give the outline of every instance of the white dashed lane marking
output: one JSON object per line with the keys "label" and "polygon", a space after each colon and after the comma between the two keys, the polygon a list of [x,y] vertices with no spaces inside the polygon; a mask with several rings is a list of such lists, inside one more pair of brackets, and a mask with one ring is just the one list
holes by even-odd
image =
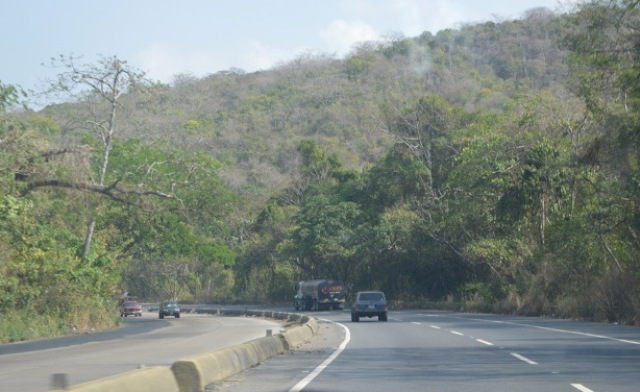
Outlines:
{"label": "white dashed lane marking", "polygon": [[522,361],[532,365],[537,365],[538,363],[527,358],[519,354],[515,353],[511,353],[512,356]]}
{"label": "white dashed lane marking", "polygon": [[582,392],[595,392],[590,389],[585,387],[581,384],[571,384],[571,386]]}
{"label": "white dashed lane marking", "polygon": [[[600,335],[584,333],[553,328],[544,327],[532,325],[498,321],[486,320],[477,320],[480,321],[484,321],[498,323],[527,326],[530,327],[557,332],[561,332],[597,338],[604,339],[613,340],[625,343],[636,344],[640,344],[640,342],[622,339],[618,339]],[[513,357],[530,365],[538,365],[538,363],[517,353],[510,353]],[[579,383],[573,383],[571,386],[581,392],[595,392]],[[489,346],[493,346],[494,344],[488,341],[481,339],[474,339],[480,343]],[[450,333],[461,336],[465,336],[463,333],[453,330],[449,330]],[[442,330],[442,328],[436,325],[430,325],[430,328],[438,330]],[[419,325],[422,323],[416,322],[412,323]],[[427,316],[438,317],[434,315],[424,315]]]}

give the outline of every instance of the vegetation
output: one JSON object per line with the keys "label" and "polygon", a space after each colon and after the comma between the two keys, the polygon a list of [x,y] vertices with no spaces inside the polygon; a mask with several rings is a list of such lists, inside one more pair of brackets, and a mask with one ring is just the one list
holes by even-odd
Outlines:
{"label": "vegetation", "polygon": [[460,309],[578,318],[632,324],[640,324],[640,57],[640,20],[638,0],[595,0],[560,14],[540,7],[527,12],[522,19],[463,26],[459,29],[361,44],[343,59],[305,55],[268,71],[252,73],[235,70],[200,78],[179,74],[171,85],[156,84],[118,58],[104,58],[96,64],[81,64],[78,58],[56,58],[62,73],[49,92],[64,93],[67,101],[36,111],[18,108],[24,95],[17,86],[0,85],[0,341],[15,341],[116,325],[115,300],[124,289],[150,302],[170,298],[185,302],[219,302],[290,303],[295,280],[336,276],[346,282],[350,290],[383,289],[397,306],[456,306]]}

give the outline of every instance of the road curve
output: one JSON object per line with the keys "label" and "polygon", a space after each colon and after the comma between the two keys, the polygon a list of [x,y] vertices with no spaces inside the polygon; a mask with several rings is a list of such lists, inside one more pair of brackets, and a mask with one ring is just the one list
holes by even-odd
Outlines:
{"label": "road curve", "polygon": [[265,336],[268,329],[278,333],[282,323],[275,320],[252,318],[183,313],[180,319],[168,318],[160,320],[156,313],[147,313],[140,317],[124,317],[122,328],[107,332],[14,344],[0,345],[0,390],[5,391],[41,392],[51,390],[52,374],[66,374],[69,384],[76,384],[126,372],[144,366],[169,366],[177,360],[199,353],[236,345]]}
{"label": "road curve", "polygon": [[[515,391],[602,392],[607,391],[638,392],[640,383],[638,368],[640,361],[640,328],[634,327],[549,319],[421,311],[390,311],[388,322],[380,322],[375,319],[363,319],[358,323],[351,322],[348,311],[312,313],[317,317],[328,320],[320,328],[324,332],[307,345],[300,347],[291,355],[276,357],[217,386],[217,391],[231,392],[302,391],[476,391],[480,392]],[[302,382],[310,376],[314,375],[308,383]]]}

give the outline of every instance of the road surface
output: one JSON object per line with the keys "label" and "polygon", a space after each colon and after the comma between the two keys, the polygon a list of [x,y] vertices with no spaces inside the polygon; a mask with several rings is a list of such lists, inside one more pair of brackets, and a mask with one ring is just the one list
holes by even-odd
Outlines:
{"label": "road surface", "polygon": [[236,392],[295,391],[457,391],[494,392],[498,391],[547,392],[553,391],[574,392],[636,392],[640,390],[640,328],[624,326],[547,319],[422,311],[390,311],[388,322],[380,322],[375,319],[363,319],[358,323],[351,322],[348,310],[309,313],[326,320],[321,325],[322,333],[311,342],[286,355],[277,357],[211,387],[212,391]]}
{"label": "road surface", "polygon": [[142,317],[125,317],[121,328],[108,332],[74,336],[23,343],[0,345],[0,391],[15,392],[42,392],[51,390],[53,374],[66,374],[69,385],[80,383],[130,371],[143,366],[169,366],[177,360],[199,353],[236,345],[265,336],[269,328],[277,334],[283,323],[265,319],[182,313],[179,319],[170,317],[160,320],[157,313],[144,312]]}

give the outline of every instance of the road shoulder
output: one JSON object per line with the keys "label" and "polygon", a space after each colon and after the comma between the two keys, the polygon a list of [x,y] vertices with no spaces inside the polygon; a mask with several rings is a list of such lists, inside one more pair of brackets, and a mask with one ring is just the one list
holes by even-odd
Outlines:
{"label": "road shoulder", "polygon": [[245,370],[222,381],[208,386],[207,391],[246,392],[287,391],[305,377],[319,365],[339,347],[345,337],[345,330],[337,324],[328,320],[318,319],[318,332],[308,341],[296,347],[291,348],[287,353],[270,359],[253,368]]}

